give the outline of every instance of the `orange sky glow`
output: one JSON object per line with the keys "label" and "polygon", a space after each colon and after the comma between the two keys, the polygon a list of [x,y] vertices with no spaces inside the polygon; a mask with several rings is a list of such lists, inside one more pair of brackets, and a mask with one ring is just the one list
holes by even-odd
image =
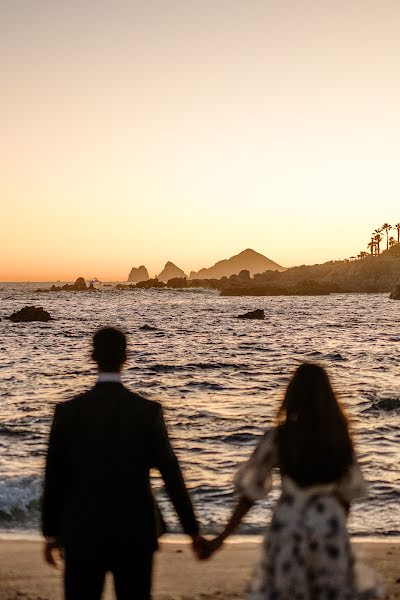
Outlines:
{"label": "orange sky glow", "polygon": [[14,0],[0,4],[0,72],[2,88],[0,151],[0,281],[72,280],[81,275],[106,280],[125,280],[132,266],[146,265],[152,276],[170,259],[186,271],[196,270],[251,247],[284,266],[318,262],[351,256],[366,248],[371,231],[385,222],[400,222],[400,39],[398,32],[400,5],[397,1],[305,1],[180,0],[112,3],[101,0],[59,2]]}

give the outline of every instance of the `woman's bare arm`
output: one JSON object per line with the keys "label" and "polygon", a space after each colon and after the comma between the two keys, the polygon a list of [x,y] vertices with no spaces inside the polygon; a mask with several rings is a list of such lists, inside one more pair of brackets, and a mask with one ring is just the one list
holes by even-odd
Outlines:
{"label": "woman's bare arm", "polygon": [[244,496],[241,496],[232,513],[223,531],[214,539],[207,542],[203,548],[204,553],[198,554],[199,558],[204,559],[209,558],[210,555],[221,547],[225,539],[235,531],[245,516],[254,505],[254,501],[250,500]]}

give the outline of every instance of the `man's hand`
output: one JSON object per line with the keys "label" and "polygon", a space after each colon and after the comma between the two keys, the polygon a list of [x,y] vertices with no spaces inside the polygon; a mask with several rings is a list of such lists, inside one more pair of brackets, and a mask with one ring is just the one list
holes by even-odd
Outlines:
{"label": "man's hand", "polygon": [[208,559],[211,555],[209,548],[209,544],[208,540],[201,536],[197,536],[192,538],[192,547],[195,554],[199,560],[204,560]]}
{"label": "man's hand", "polygon": [[206,560],[210,558],[214,553],[222,547],[225,538],[221,535],[212,540],[208,540],[202,536],[198,536],[193,539],[192,547],[196,555],[199,560]]}
{"label": "man's hand", "polygon": [[59,566],[58,559],[57,561],[56,556],[60,557],[61,553],[59,545],[56,539],[49,539],[45,541],[44,550],[44,558],[47,563],[54,568],[58,568]]}

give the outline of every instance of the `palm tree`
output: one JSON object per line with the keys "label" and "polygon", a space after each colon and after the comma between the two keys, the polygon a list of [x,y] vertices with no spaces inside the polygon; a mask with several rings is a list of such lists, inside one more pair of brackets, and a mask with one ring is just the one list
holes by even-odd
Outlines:
{"label": "palm tree", "polygon": [[367,246],[370,251],[370,253],[373,257],[374,253],[376,244],[375,243],[374,238],[371,238],[371,240],[368,244]]}
{"label": "palm tree", "polygon": [[386,223],[385,222],[381,228],[382,233],[384,231],[385,231],[387,244],[387,250],[389,247],[389,232],[391,229],[392,228],[390,224]]}
{"label": "palm tree", "polygon": [[381,236],[380,232],[375,234],[374,239],[376,243],[377,253],[379,257],[380,254],[380,244],[383,239],[382,234]]}
{"label": "palm tree", "polygon": [[380,253],[380,243],[382,240],[383,239],[381,235],[382,229],[380,228],[376,228],[372,235],[375,242],[376,242],[377,252],[378,256]]}
{"label": "palm tree", "polygon": [[368,257],[368,253],[364,251],[360,251],[359,255],[358,253],[358,258],[361,259],[367,258]]}
{"label": "palm tree", "polygon": [[397,229],[397,243],[400,243],[400,223],[396,223],[398,224],[395,224],[393,228],[396,229]]}
{"label": "palm tree", "polygon": [[398,242],[397,243],[395,239],[392,235],[389,239],[389,246],[390,248],[397,244]]}

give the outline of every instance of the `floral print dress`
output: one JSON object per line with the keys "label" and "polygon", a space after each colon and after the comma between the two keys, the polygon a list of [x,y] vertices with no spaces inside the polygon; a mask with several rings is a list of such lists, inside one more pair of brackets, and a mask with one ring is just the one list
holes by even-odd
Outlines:
{"label": "floral print dress", "polygon": [[[366,484],[356,461],[342,479],[334,483],[301,488],[290,478],[282,476],[282,493],[275,508],[272,519],[261,548],[261,554],[249,587],[249,600],[362,600],[382,596],[382,590],[373,573],[368,567],[356,563],[347,530],[345,504],[365,494]],[[250,458],[240,469],[234,482],[238,493],[253,501],[263,498],[272,489],[272,469],[279,467],[276,443],[276,429],[270,429],[263,437]]]}

